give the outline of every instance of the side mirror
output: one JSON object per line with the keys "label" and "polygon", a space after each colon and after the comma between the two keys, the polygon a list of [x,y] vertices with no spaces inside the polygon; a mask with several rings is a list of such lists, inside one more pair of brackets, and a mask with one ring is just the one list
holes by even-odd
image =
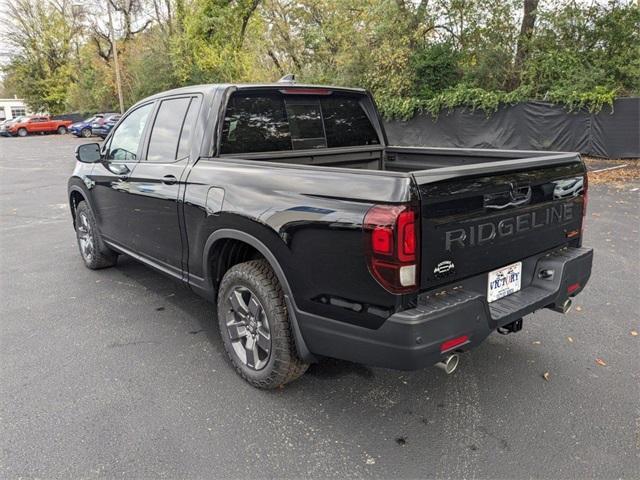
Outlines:
{"label": "side mirror", "polygon": [[88,143],[76,146],[75,153],[76,158],[79,162],[86,163],[96,163],[101,160],[100,147],[99,143]]}

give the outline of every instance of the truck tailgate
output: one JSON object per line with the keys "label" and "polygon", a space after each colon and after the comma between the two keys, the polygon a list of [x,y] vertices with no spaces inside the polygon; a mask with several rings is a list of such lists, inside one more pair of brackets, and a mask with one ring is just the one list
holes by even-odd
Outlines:
{"label": "truck tailgate", "polygon": [[439,175],[438,170],[431,170],[428,175],[417,172],[414,176],[419,190],[421,206],[421,289],[425,290],[505,266],[524,258],[569,243],[575,246],[580,243],[584,201],[584,164],[576,155],[573,161],[532,165],[519,169],[511,167],[500,170],[493,164],[484,170],[476,169],[463,176]]}

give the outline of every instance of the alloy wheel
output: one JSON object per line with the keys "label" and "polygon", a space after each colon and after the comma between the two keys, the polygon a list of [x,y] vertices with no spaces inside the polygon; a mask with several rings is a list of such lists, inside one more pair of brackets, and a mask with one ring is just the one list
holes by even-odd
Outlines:
{"label": "alloy wheel", "polygon": [[79,241],[81,253],[85,260],[89,263],[92,261],[94,254],[94,241],[90,223],[85,212],[81,212],[79,216],[79,224],[77,228],[78,241]]}
{"label": "alloy wheel", "polygon": [[256,295],[250,290],[243,286],[234,286],[228,298],[230,306],[225,321],[232,347],[237,356],[244,365],[254,370],[261,370],[268,363],[272,345],[269,325],[267,317],[263,307]]}

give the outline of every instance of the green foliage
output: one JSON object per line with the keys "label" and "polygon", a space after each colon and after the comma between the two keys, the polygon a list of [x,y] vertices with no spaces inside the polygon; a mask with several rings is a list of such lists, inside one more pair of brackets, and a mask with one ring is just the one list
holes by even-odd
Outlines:
{"label": "green foliage", "polygon": [[45,110],[55,114],[64,111],[73,70],[72,63],[72,40],[75,33],[72,26],[66,20],[64,11],[50,3],[24,0],[17,0],[10,5],[9,14],[19,22],[20,28],[15,30],[9,35],[4,36],[4,40],[9,43],[16,52],[2,70],[8,74],[7,84],[20,96],[24,98],[33,110]]}
{"label": "green foliage", "polygon": [[439,43],[435,44],[424,44],[419,46],[413,53],[411,59],[411,67],[414,73],[414,92],[417,97],[426,98],[430,98],[453,85],[457,84],[462,76],[462,72],[459,67],[459,63],[461,59],[460,53],[449,43]]}
{"label": "green foliage", "polygon": [[613,3],[605,6],[595,4],[581,10],[572,3],[554,12],[548,12],[542,15],[538,33],[533,40],[531,48],[532,52],[523,72],[523,81],[532,86],[534,96],[556,102],[566,103],[575,107],[582,106],[596,108],[611,101],[613,93],[625,95],[637,93],[640,89],[640,8],[631,5],[623,6]]}
{"label": "green foliage", "polygon": [[[373,92],[384,117],[407,119],[421,111],[433,115],[457,107],[482,110],[489,115],[501,105],[536,99],[566,105],[568,109],[586,108],[594,111],[611,104],[617,95],[640,95],[640,7],[628,0],[611,0],[607,3],[567,0],[540,2],[532,35],[521,35],[522,0],[431,0],[427,3],[410,0],[166,0],[162,2],[135,2],[141,9],[114,12],[116,25],[130,28],[118,31],[118,52],[126,107],[155,92],[194,83],[274,81],[285,73],[295,73],[302,82],[366,87]],[[14,52],[5,69],[4,88],[26,98],[32,108],[57,113],[66,110],[114,110],[117,104],[113,57],[107,35],[98,28],[105,20],[88,10],[75,20],[66,1],[42,0],[8,0],[8,18],[13,27],[8,37]],[[115,0],[116,5],[130,6],[134,3]],[[524,55],[516,62],[516,50]]]}
{"label": "green foliage", "polygon": [[76,72],[74,73],[75,79],[70,85],[66,104],[69,111],[87,111],[91,112],[110,111],[118,111],[118,104],[112,70],[109,65],[97,56],[95,47],[90,44],[86,44],[79,53]]}

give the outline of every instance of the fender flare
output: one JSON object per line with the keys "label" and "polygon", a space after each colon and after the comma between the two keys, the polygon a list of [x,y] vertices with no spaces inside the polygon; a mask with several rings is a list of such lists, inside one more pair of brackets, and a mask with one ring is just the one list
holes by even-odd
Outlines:
{"label": "fender flare", "polygon": [[[242,241],[255,248],[267,261],[276,275],[284,292],[284,297],[293,331],[296,348],[301,359],[308,363],[315,363],[319,360],[311,353],[306,344],[300,330],[296,313],[297,309],[289,283],[281,266],[275,256],[267,246],[259,239],[243,231],[227,228],[223,228],[212,233],[208,238],[204,246],[203,272],[209,272],[208,266],[210,261],[210,253],[215,242],[224,239],[232,239]],[[212,280],[208,278],[207,281]]]}
{"label": "fender flare", "polygon": [[[69,184],[67,195],[68,200],[71,211],[72,218],[74,225],[75,229],[75,209],[76,205],[71,202],[71,195],[75,192],[79,193],[92,211],[93,210],[87,195],[83,188],[78,185],[74,183]],[[82,183],[82,180],[76,177],[78,183]]]}

